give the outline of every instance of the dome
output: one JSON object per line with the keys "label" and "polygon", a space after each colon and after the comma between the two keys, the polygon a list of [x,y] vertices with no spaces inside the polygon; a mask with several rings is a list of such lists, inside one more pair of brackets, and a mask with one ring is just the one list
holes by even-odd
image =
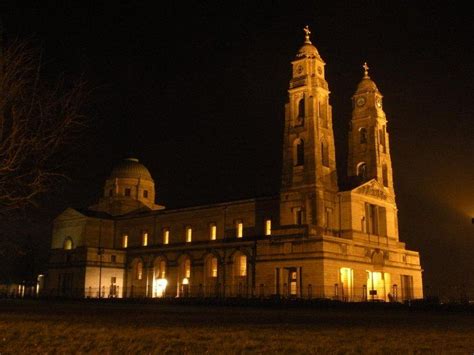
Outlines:
{"label": "dome", "polygon": [[365,62],[363,66],[364,70],[364,75],[357,87],[356,93],[374,92],[378,92],[378,89],[375,83],[370,77],[368,73],[369,68],[366,62]]}
{"label": "dome", "polygon": [[297,54],[297,57],[319,57],[319,53],[315,46],[310,43],[305,42],[303,45],[299,50]]}
{"label": "dome", "polygon": [[144,179],[153,181],[153,180],[149,171],[143,164],[139,163],[139,160],[134,158],[127,158],[122,161],[114,167],[110,176],[111,179],[116,178],[129,178]]}

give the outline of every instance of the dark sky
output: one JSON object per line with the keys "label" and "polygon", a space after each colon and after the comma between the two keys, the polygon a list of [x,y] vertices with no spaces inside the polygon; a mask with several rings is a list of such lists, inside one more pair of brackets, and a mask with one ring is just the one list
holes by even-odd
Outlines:
{"label": "dark sky", "polygon": [[55,215],[68,206],[86,206],[94,202],[114,164],[129,154],[136,156],[149,168],[156,182],[158,203],[171,207],[264,195],[277,194],[279,187],[283,118],[290,71],[290,64],[303,40],[303,28],[307,23],[312,31],[312,39],[326,63],[326,76],[330,87],[339,175],[344,176],[347,151],[347,129],[351,111],[350,99],[362,75],[362,62],[369,62],[371,76],[384,96],[384,107],[387,115],[400,224],[400,238],[411,249],[420,251],[426,285],[436,289],[466,283],[474,287],[474,225],[470,224],[474,213],[473,115],[474,59],[472,44],[473,26],[471,11],[458,3],[410,1],[301,2],[155,1],[149,6],[115,2],[95,2],[41,1],[34,7],[13,3],[1,10],[6,40],[17,37],[32,40],[43,48],[43,59],[47,79],[62,73],[67,79],[77,77],[82,73],[93,89],[87,108],[90,121],[88,130],[71,156],[67,168],[71,179],[62,190],[44,201],[36,230],[47,231],[38,236],[49,242],[49,224]]}

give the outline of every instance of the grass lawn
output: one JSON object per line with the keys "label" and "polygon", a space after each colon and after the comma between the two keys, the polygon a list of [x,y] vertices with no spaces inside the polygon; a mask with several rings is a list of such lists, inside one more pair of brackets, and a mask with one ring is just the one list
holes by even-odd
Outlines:
{"label": "grass lawn", "polygon": [[273,307],[209,306],[165,304],[138,304],[110,302],[11,300],[0,300],[0,354],[23,353],[150,353],[162,354],[185,353],[223,353],[230,354],[271,353],[306,354],[343,353],[356,354],[379,353],[389,354],[450,353],[474,354],[474,314],[437,310],[425,311],[417,309],[401,308],[396,309],[377,305],[362,307],[333,306],[329,307]]}

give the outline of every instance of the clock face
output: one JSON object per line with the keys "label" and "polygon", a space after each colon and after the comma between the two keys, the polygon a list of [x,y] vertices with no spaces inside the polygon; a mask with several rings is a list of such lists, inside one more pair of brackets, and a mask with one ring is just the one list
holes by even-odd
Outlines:
{"label": "clock face", "polygon": [[377,98],[376,103],[377,107],[380,108],[382,107],[382,100],[381,98]]}
{"label": "clock face", "polygon": [[359,97],[356,102],[357,106],[361,107],[362,106],[364,105],[366,101],[364,97]]}
{"label": "clock face", "polygon": [[296,68],[296,73],[299,74],[301,74],[303,71],[303,67],[302,65],[298,65],[297,70]]}

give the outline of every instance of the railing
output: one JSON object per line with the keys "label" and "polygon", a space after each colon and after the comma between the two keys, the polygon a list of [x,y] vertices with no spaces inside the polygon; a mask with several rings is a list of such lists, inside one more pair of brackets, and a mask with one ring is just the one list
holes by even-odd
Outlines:
{"label": "railing", "polygon": [[[222,285],[218,283],[213,285],[189,285],[169,286],[164,289],[155,289],[148,287],[131,286],[124,288],[117,286],[104,286],[99,289],[91,287],[84,289],[48,289],[43,291],[40,296],[51,297],[108,299],[115,298],[143,299],[197,298],[247,298],[255,298],[268,299],[272,298],[313,300],[322,299],[344,302],[403,302],[412,300],[421,297],[415,297],[422,294],[422,290],[418,289],[394,289],[382,291],[369,289],[365,286],[348,290],[337,284],[329,285],[308,285],[299,289],[285,283],[277,291],[276,287],[263,284],[256,285],[254,288],[242,283],[231,285]],[[470,296],[474,298],[474,291],[462,298],[458,298],[457,301],[463,300],[467,302]],[[21,297],[18,295],[2,295],[6,297]]]}

